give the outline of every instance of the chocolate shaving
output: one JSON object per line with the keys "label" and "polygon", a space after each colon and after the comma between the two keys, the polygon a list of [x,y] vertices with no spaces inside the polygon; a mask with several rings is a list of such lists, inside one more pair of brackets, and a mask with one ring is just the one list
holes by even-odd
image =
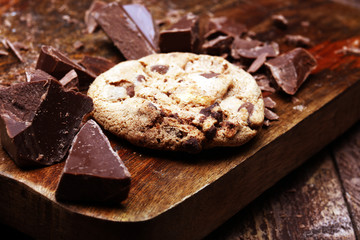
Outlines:
{"label": "chocolate shaving", "polygon": [[267,108],[264,109],[265,118],[269,120],[278,120],[279,118],[279,116],[275,113]]}
{"label": "chocolate shaving", "polygon": [[25,72],[26,76],[26,81],[29,82],[39,81],[48,80],[53,80],[57,81],[58,80],[49,74],[39,69],[35,69],[29,72],[27,71]]}
{"label": "chocolate shaving", "polygon": [[21,55],[19,51],[15,46],[13,43],[6,39],[5,42],[6,40],[6,45],[4,43],[4,46],[7,46],[8,46],[8,47],[21,62],[24,62],[24,60]]}
{"label": "chocolate shaving", "polygon": [[311,46],[312,44],[310,39],[301,35],[286,35],[285,38],[285,42],[290,45],[298,47],[304,47],[306,48]]}
{"label": "chocolate shaving", "polygon": [[7,56],[8,54],[8,52],[3,50],[0,50],[0,55],[3,56]]}
{"label": "chocolate shaving", "polygon": [[266,97],[262,100],[264,101],[264,106],[267,108],[272,109],[276,107],[276,102],[271,99],[270,97]]}
{"label": "chocolate shaving", "polygon": [[92,33],[97,29],[98,25],[98,24],[96,21],[96,20],[92,14],[98,10],[106,5],[106,3],[102,1],[93,1],[91,5],[87,11],[86,10],[84,20],[87,28],[86,28],[88,33]]}
{"label": "chocolate shaving", "polygon": [[78,75],[77,75],[75,70],[71,70],[61,79],[59,81],[64,88],[65,90],[70,91],[68,90],[78,91],[79,85]]}
{"label": "chocolate shaving", "polygon": [[247,72],[252,73],[256,72],[265,62],[267,57],[267,53],[265,52],[261,54],[260,54],[250,66],[247,71]]}
{"label": "chocolate shaving", "polygon": [[231,51],[231,55],[234,59],[238,59],[241,57],[252,59],[256,59],[257,58],[261,55],[266,53],[268,57],[276,57],[279,53],[279,48],[278,44],[273,42],[269,44],[261,42],[256,40],[235,38],[233,42]]}

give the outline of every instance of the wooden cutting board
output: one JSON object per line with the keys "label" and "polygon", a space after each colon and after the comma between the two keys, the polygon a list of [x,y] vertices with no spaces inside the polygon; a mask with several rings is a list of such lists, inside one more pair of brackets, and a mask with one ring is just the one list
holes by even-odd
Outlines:
{"label": "wooden cutting board", "polygon": [[[340,50],[345,46],[360,44],[360,10],[354,5],[328,1],[263,0],[259,1],[212,1],[198,0],[169,2],[165,1],[145,1],[155,18],[160,20],[171,9],[179,9],[180,14],[189,11],[202,15],[210,12],[218,16],[226,16],[246,25],[255,32],[258,39],[279,42],[282,53],[294,47],[285,45],[284,38],[285,34],[301,34],[310,38],[314,44],[310,50],[318,61],[318,67],[296,95],[297,101],[283,94],[271,95],[278,104],[275,111],[280,117],[279,121],[272,122],[270,127],[263,129],[257,137],[242,147],[212,149],[197,155],[158,152],[135,147],[109,134],[112,144],[126,164],[133,177],[129,198],[118,206],[107,206],[59,203],[54,199],[54,192],[64,164],[60,163],[49,167],[24,171],[17,168],[4,151],[0,149],[0,220],[34,237],[42,239],[114,239],[197,239],[202,238],[338,136],[360,119],[360,56],[355,54],[345,54]],[[23,64],[12,54],[0,57],[0,80],[2,84],[24,81],[24,70],[34,67],[41,44],[49,44],[69,54],[72,59],[79,59],[86,55],[101,56],[119,62],[119,52],[101,31],[91,34],[84,33],[85,26],[83,22],[84,13],[91,1],[30,1],[22,0],[10,1],[2,0],[0,7],[1,22],[0,37],[24,43],[30,49],[21,52],[24,59]],[[291,23],[286,32],[272,26],[270,16],[279,13],[283,14]],[[82,41],[83,48],[76,50],[72,45],[77,41]]]}

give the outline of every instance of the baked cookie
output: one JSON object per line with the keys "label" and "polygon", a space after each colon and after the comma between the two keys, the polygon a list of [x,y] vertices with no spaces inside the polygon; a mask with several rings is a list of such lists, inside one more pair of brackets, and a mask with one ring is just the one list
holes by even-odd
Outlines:
{"label": "baked cookie", "polygon": [[140,59],[122,62],[96,78],[88,90],[88,95],[93,99],[94,105],[93,117],[107,130],[123,138],[136,145],[155,149],[190,152],[195,153],[205,149],[217,146],[240,146],[256,135],[264,120],[264,105],[260,89],[251,75],[220,57],[187,53],[168,53],[150,55]]}

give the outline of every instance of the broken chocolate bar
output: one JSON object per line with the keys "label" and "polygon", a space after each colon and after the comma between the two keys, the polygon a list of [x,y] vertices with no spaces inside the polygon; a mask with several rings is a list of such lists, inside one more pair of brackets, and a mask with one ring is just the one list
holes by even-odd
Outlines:
{"label": "broken chocolate bar", "polygon": [[74,139],[62,174],[55,193],[56,199],[62,201],[102,202],[109,203],[118,203],[127,198],[130,189],[131,177],[126,167],[116,152],[112,148],[109,141],[95,121],[89,120],[81,129]]}
{"label": "broken chocolate bar", "polygon": [[299,88],[307,78],[311,71],[315,69],[317,65],[316,59],[312,56],[309,52],[302,48],[297,48],[288,52],[266,62],[265,65],[270,69],[271,73],[277,84],[282,90],[288,94],[293,95],[296,93]]}
{"label": "broken chocolate bar", "polygon": [[45,45],[41,47],[41,51],[36,65],[36,69],[40,69],[55,77],[56,79],[60,79],[64,77],[70,70],[74,69],[78,75],[79,83],[79,88],[82,90],[86,89],[90,84],[96,77],[96,75],[78,64],[70,59],[65,54],[54,48],[50,46],[45,46]]}
{"label": "broken chocolate bar", "polygon": [[[157,52],[157,48],[154,46],[154,42],[148,40],[148,37],[152,36],[152,33],[142,32],[143,29],[156,29],[155,26],[149,27],[142,26],[141,29],[137,24],[141,16],[136,16],[136,21],[133,19],[120,3],[116,2],[112,2],[93,13],[93,15],[101,27],[126,59],[137,59]],[[154,25],[153,21],[148,21],[150,15],[146,15],[144,20],[140,22],[149,25]],[[135,6],[128,6],[127,8],[131,15],[136,14]],[[141,13],[143,10],[139,10]]]}
{"label": "broken chocolate bar", "polygon": [[79,63],[89,71],[93,72],[97,76],[115,66],[115,63],[105,58],[100,57],[84,56],[82,60]]}
{"label": "broken chocolate bar", "polygon": [[0,116],[1,141],[3,147],[18,166],[23,168],[28,167],[50,165],[59,162],[63,160],[68,150],[73,139],[79,128],[84,115],[92,111],[93,107],[92,99],[80,93],[76,93],[72,91],[65,91],[58,81],[50,80],[44,80],[16,84],[0,90],[0,105],[1,103]]}
{"label": "broken chocolate bar", "polygon": [[161,52],[165,53],[172,52],[197,52],[198,44],[199,40],[198,31],[199,31],[198,26],[199,18],[195,15],[190,13],[181,18],[179,21],[174,24],[168,29],[161,32],[160,35],[159,44]]}

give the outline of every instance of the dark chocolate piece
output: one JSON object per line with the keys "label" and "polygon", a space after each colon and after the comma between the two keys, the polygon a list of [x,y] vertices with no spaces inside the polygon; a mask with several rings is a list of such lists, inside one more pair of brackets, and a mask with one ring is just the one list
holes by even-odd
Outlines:
{"label": "dark chocolate piece", "polygon": [[128,15],[134,22],[140,30],[146,39],[152,46],[157,52],[159,47],[159,45],[158,47],[159,35],[159,30],[153,19],[151,14],[147,8],[143,5],[139,4],[128,4],[123,6],[124,9]]}
{"label": "dark chocolate piece", "polygon": [[39,69],[35,69],[29,72],[26,72],[26,81],[29,82],[37,81],[50,80],[56,80],[56,81],[58,80],[49,74]]}
{"label": "dark chocolate piece", "polygon": [[96,75],[98,75],[97,76],[115,66],[115,63],[105,58],[101,57],[84,56],[82,60],[78,63],[87,69],[89,71],[90,71]]}
{"label": "dark chocolate piece", "polygon": [[93,107],[92,99],[80,93],[76,93],[72,91],[65,91],[58,81],[48,80],[16,84],[0,90],[1,117],[0,124],[2,145],[16,164],[20,167],[42,166],[54,164],[63,160],[70,146],[73,139],[79,128],[84,115],[92,111]]}
{"label": "dark chocolate piece", "polygon": [[274,57],[278,56],[279,52],[279,47],[277,43],[273,42],[269,44],[265,43],[255,40],[247,39],[235,38],[232,45],[231,54],[234,59],[238,59],[241,57],[252,59],[256,59],[257,58],[261,55],[265,53],[266,53],[268,57]]}
{"label": "dark chocolate piece", "polygon": [[4,41],[6,41],[6,45],[4,43],[4,46],[6,46],[11,50],[18,59],[22,62],[24,62],[24,60],[21,55],[19,51],[14,44],[7,39]]}
{"label": "dark chocolate piece", "polygon": [[95,121],[89,120],[81,129],[74,139],[62,174],[55,193],[56,199],[60,201],[92,202],[113,203],[118,203],[126,199],[130,190],[131,180],[130,174],[126,167],[116,152],[112,148],[108,139],[104,134],[101,129]]}
{"label": "dark chocolate piece", "polygon": [[269,109],[267,108],[264,109],[264,114],[266,119],[274,121],[274,120],[278,120],[279,118],[279,116],[275,113]]}
{"label": "dark chocolate piece", "polygon": [[65,54],[54,48],[50,46],[45,46],[45,45],[41,47],[41,51],[36,65],[36,69],[40,69],[48,73],[58,79],[63,78],[70,70],[74,69],[78,76],[79,82],[79,86],[80,90],[85,90],[96,77],[96,75],[70,59]]}
{"label": "dark chocolate piece", "polygon": [[98,25],[97,21],[96,20],[92,14],[106,5],[106,2],[100,1],[93,1],[89,8],[85,13],[85,15],[84,19],[88,33],[92,33],[97,29]]}
{"label": "dark chocolate piece", "polygon": [[312,56],[309,52],[302,48],[297,48],[288,52],[266,62],[265,65],[269,68],[271,72],[273,77],[278,85],[282,90],[288,94],[293,95],[296,93],[299,88],[307,78],[311,71],[315,69],[317,65],[316,59]]}
{"label": "dark chocolate piece", "polygon": [[261,54],[260,54],[250,66],[247,71],[247,72],[252,73],[256,72],[265,62],[267,57],[267,53],[265,52]]}
{"label": "dark chocolate piece", "polygon": [[225,53],[229,53],[230,51],[231,45],[234,39],[232,36],[218,36],[217,38],[207,41],[202,45],[202,51],[207,54],[213,55],[217,55],[219,56]]}
{"label": "dark chocolate piece", "polygon": [[174,24],[168,29],[161,32],[160,35],[159,44],[161,52],[165,53],[170,52],[196,52],[198,47],[199,38],[198,33],[199,29],[199,17],[195,15],[190,13],[181,18],[179,21]]}
{"label": "dark chocolate piece", "polygon": [[78,91],[79,85],[78,75],[77,75],[75,70],[71,70],[61,79],[59,81],[66,91],[72,90],[74,91]]}
{"label": "dark chocolate piece", "polygon": [[271,82],[267,75],[261,74],[255,74],[257,75],[253,75],[257,83],[257,84],[262,91],[265,91],[273,93],[276,92],[276,89],[271,86]]}
{"label": "dark chocolate piece", "polygon": [[264,99],[263,97],[264,105],[265,107],[271,109],[272,109],[276,107],[276,102],[272,99],[269,97],[265,97]]}
{"label": "dark chocolate piece", "polygon": [[[95,12],[93,15],[104,31],[109,37],[122,54],[126,59],[137,59],[157,52],[157,48],[154,48],[153,43],[149,42],[146,36],[150,35],[147,33],[143,33],[140,28],[136,23],[129,15],[120,3],[116,2],[112,2],[103,7]],[[147,24],[153,24],[153,21],[149,22],[145,22],[148,20],[141,21]],[[150,29],[147,27],[142,27],[142,29]]]}
{"label": "dark chocolate piece", "polygon": [[272,20],[275,26],[281,29],[285,29],[287,28],[289,23],[288,22],[288,21],[283,15],[279,14],[272,16]]}
{"label": "dark chocolate piece", "polygon": [[223,36],[240,37],[243,33],[247,32],[247,30],[246,26],[240,23],[238,23],[226,17],[219,17],[215,18],[211,18],[208,23],[207,28],[205,31],[204,38],[207,40],[215,39],[219,36]]}
{"label": "dark chocolate piece", "polygon": [[285,42],[289,45],[295,46],[298,47],[302,47],[306,48],[311,46],[312,44],[310,39],[301,35],[286,35],[285,38]]}

